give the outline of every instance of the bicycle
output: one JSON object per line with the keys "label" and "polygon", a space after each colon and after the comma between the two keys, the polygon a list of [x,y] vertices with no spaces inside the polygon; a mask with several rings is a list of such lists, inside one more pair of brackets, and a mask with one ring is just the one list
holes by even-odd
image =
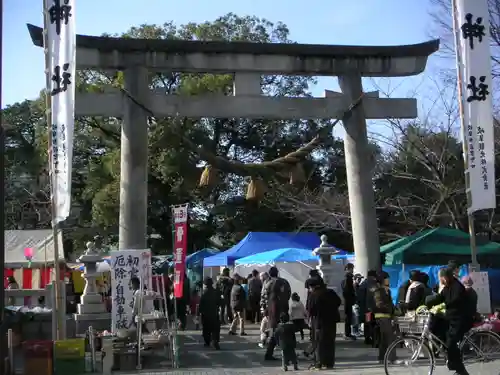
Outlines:
{"label": "bicycle", "polygon": [[[423,365],[425,359],[429,360],[427,374],[432,375],[436,366],[436,357],[441,354],[446,357],[447,351],[446,344],[439,338],[430,331],[430,323],[435,314],[426,311],[425,313],[417,316],[413,321],[413,328],[422,332],[418,335],[412,332],[397,339],[389,346],[385,354],[384,363],[385,374],[390,375],[389,370],[394,368],[397,365],[404,365],[407,367],[419,367]],[[500,359],[499,355],[492,357],[488,355],[476,344],[482,338],[486,338],[494,342],[494,346],[500,350],[500,335],[491,331],[474,329],[473,327],[464,337],[459,346],[464,363],[470,363],[471,361],[490,362],[496,359]],[[411,350],[411,356],[409,360],[391,360],[397,357],[397,348],[406,348]],[[476,354],[473,356],[469,355],[472,353]]]}

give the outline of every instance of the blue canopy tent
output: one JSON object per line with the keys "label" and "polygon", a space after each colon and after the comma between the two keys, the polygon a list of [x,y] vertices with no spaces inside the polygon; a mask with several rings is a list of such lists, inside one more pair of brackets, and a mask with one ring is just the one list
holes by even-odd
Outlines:
{"label": "blue canopy tent", "polygon": [[339,253],[338,253],[331,258],[336,259],[343,259],[350,262],[354,263],[354,254],[352,253],[347,253],[346,251],[337,249],[339,250]]}
{"label": "blue canopy tent", "polygon": [[198,283],[202,281],[203,277],[203,260],[208,257],[212,256],[218,253],[218,250],[206,248],[191,254],[186,257],[185,261],[187,272],[186,271],[187,276],[190,281],[191,288],[194,289]]}
{"label": "blue canopy tent", "polygon": [[314,260],[318,260],[320,258],[314,255],[311,250],[302,249],[294,248],[283,248],[285,249],[280,249],[268,251],[261,253],[255,254],[242,258],[236,260],[234,265],[255,264],[272,264],[276,262],[301,262]]}
{"label": "blue canopy tent", "polygon": [[190,269],[200,267],[204,266],[203,265],[203,260],[208,257],[212,256],[218,253],[219,252],[218,250],[206,248],[198,251],[187,256],[185,260],[186,268]]}
{"label": "blue canopy tent", "polygon": [[[285,248],[281,249],[273,250],[259,253],[235,260],[235,266],[241,265],[250,264],[273,264],[277,262],[299,262],[316,261],[320,258],[314,255],[311,250],[302,249],[298,248]],[[340,252],[337,254],[345,254],[344,250],[337,250]],[[338,255],[335,255],[334,258]]]}
{"label": "blue canopy tent", "polygon": [[277,249],[290,248],[294,248],[312,250],[320,245],[320,237],[315,233],[308,232],[296,233],[249,232],[245,238],[231,248],[223,252],[207,258],[203,259],[203,266],[208,267],[229,266],[234,265],[235,260],[255,254]]}

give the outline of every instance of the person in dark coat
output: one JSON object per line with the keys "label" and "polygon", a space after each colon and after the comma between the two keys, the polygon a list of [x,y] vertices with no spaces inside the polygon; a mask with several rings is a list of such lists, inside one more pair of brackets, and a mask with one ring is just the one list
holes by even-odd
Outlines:
{"label": "person in dark coat", "polygon": [[306,280],[305,285],[306,290],[307,288],[307,298],[305,307],[309,321],[308,321],[310,329],[310,337],[311,343],[310,347],[304,350],[303,354],[307,357],[315,353],[315,344],[314,335],[316,330],[314,325],[315,321],[311,317],[311,301],[312,289],[311,285],[315,285],[317,283],[323,283],[323,280],[319,273],[317,269],[312,269],[309,273],[310,277]]}
{"label": "person in dark coat", "polygon": [[230,323],[233,319],[233,315],[231,310],[230,299],[231,290],[234,282],[230,277],[230,270],[226,266],[223,270],[216,287],[221,295],[223,301],[220,310],[220,318],[221,324],[225,324],[226,320],[226,314],[227,316],[227,321]]}
{"label": "person in dark coat", "polygon": [[180,323],[180,329],[185,331],[187,322],[187,309],[190,304],[191,293],[190,282],[186,274],[184,275],[183,290],[183,294],[181,298],[176,298],[177,312],[177,317]]}
{"label": "person in dark coat", "polygon": [[359,287],[363,280],[363,276],[359,273],[358,273],[353,276],[354,283],[354,287],[356,298],[355,304],[353,308],[353,315],[352,334],[357,337],[360,335],[360,324],[362,321],[360,314],[360,309],[358,303],[358,291]]}
{"label": "person in dark coat", "polygon": [[465,288],[466,293],[466,297],[468,301],[468,305],[469,313],[473,320],[473,321],[477,321],[481,319],[481,318],[477,311],[478,297],[477,292],[473,288],[473,279],[469,276],[464,276],[461,281]]}
{"label": "person in dark coat", "polygon": [[[173,285],[172,281],[168,275],[168,273],[164,273],[162,277],[163,277],[163,281],[165,289],[165,294],[166,292],[167,297],[169,297],[173,290]],[[172,299],[168,298],[166,298],[166,310],[169,318],[172,319],[175,310],[174,307]],[[163,290],[159,292],[163,293]],[[161,300],[160,303],[161,305]]]}
{"label": "person in dark coat", "polygon": [[269,309],[271,323],[274,319],[274,326],[277,326],[281,312],[288,312],[291,295],[291,288],[289,283],[286,279],[279,277],[277,268],[273,266],[270,268],[269,273],[270,278],[263,285],[261,296],[261,310]]}
{"label": "person in dark coat", "polygon": [[318,270],[316,269],[311,269],[309,272],[309,278],[305,281],[305,285],[304,286],[307,291],[306,306],[306,310],[309,303],[310,293],[311,295],[310,286],[310,281],[313,279],[322,279],[322,278]]}
{"label": "person in dark coat", "polygon": [[312,279],[309,285],[311,289],[310,306],[310,310],[311,318],[314,322],[315,332],[314,336],[315,356],[315,369],[330,369],[334,367],[335,363],[335,349],[336,325],[340,320],[339,308],[342,302],[340,298],[334,290],[328,289],[324,282],[320,279]]}
{"label": "person in dark coat", "polygon": [[253,270],[252,275],[248,282],[248,302],[251,313],[251,317],[248,317],[252,322],[259,323],[261,319],[260,308],[260,304],[262,288],[263,284],[260,278],[259,272],[257,270]]}
{"label": "person in dark coat", "polygon": [[454,277],[458,279],[459,279],[460,267],[459,263],[458,262],[454,260],[450,260],[447,265],[447,268],[452,270],[453,274]]}
{"label": "person in dark coat", "polygon": [[297,356],[295,351],[297,343],[295,333],[295,327],[294,323],[290,321],[289,313],[283,312],[280,317],[280,322],[276,330],[276,336],[279,340],[280,345],[282,352],[282,366],[284,371],[288,371],[288,364],[290,363],[294,365],[294,370],[298,370],[298,365]]}
{"label": "person in dark coat", "polygon": [[412,270],[409,275],[409,279],[402,284],[401,285],[398,290],[398,294],[397,303],[400,304],[405,304],[406,302],[406,297],[408,289],[412,283],[412,279],[416,279],[419,272],[418,270]]}
{"label": "person in dark coat", "polygon": [[371,309],[373,298],[371,291],[377,284],[377,272],[374,270],[369,270],[366,279],[364,279],[358,287],[357,296],[358,303],[360,315],[360,319],[364,324],[364,343],[370,345],[373,340],[373,336],[372,321],[367,321],[367,314],[371,314]]}
{"label": "person in dark coat", "polygon": [[[379,329],[380,334],[379,339],[378,358],[379,362],[383,362],[387,349],[391,345],[395,338],[392,323],[394,308],[390,288],[389,279],[387,274],[379,274],[378,284],[373,293],[374,298],[373,311],[375,320],[376,319]],[[395,352],[392,351],[390,361],[395,361]]]}
{"label": "person in dark coat", "polygon": [[277,327],[281,313],[288,312],[291,295],[291,287],[287,280],[278,276],[278,269],[274,266],[270,268],[269,273],[270,278],[266,282],[263,287],[261,298],[261,308],[263,311],[267,309],[269,316],[269,323],[271,330],[270,338],[268,341],[265,357],[266,360],[274,360],[273,354],[276,343],[275,331]]}
{"label": "person in dark coat", "polygon": [[415,311],[419,307],[425,303],[426,294],[426,290],[425,285],[422,281],[423,277],[422,273],[417,271],[418,272],[412,272],[410,278],[410,284],[407,290],[405,298],[405,306],[408,311]]}
{"label": "person in dark coat", "polygon": [[309,313],[310,298],[312,293],[311,290],[311,284],[317,283],[317,279],[323,282],[323,280],[317,269],[314,269],[309,272],[309,277],[305,282],[305,289],[307,290],[306,305],[305,303],[306,311]]}
{"label": "person in dark coat", "polygon": [[425,297],[424,302],[427,297],[433,295],[433,293],[432,289],[429,285],[430,279],[429,275],[427,273],[421,272],[421,280],[424,285],[424,293]]}
{"label": "person in dark coat", "polygon": [[428,308],[444,303],[445,305],[445,318],[448,324],[448,328],[446,336],[446,342],[448,358],[447,365],[449,370],[454,371],[456,375],[469,375],[463,363],[462,358],[458,344],[462,340],[464,336],[471,328],[473,324],[473,320],[470,315],[469,302],[465,288],[459,280],[455,277],[453,269],[447,268],[440,269],[439,275],[443,288],[440,293],[428,299],[426,304]]}
{"label": "person in dark coat", "polygon": [[351,328],[353,321],[353,307],[356,303],[356,294],[353,277],[354,267],[353,263],[348,263],[345,267],[345,275],[344,279],[341,284],[344,301],[345,322],[345,338],[352,339],[354,340],[356,338],[352,335]]}
{"label": "person in dark coat", "polygon": [[245,311],[247,302],[245,290],[241,284],[243,280],[242,277],[237,274],[233,275],[234,283],[231,290],[230,297],[230,304],[233,317],[229,330],[229,334],[234,335],[236,334],[236,326],[239,322],[239,334],[242,336],[246,335],[244,330],[245,316]]}
{"label": "person in dark coat", "polygon": [[198,311],[201,319],[202,327],[202,333],[205,346],[208,347],[212,343],[216,350],[220,349],[219,343],[220,339],[220,326],[219,311],[222,301],[220,293],[213,287],[213,281],[211,277],[206,277],[203,282],[204,288],[200,300]]}

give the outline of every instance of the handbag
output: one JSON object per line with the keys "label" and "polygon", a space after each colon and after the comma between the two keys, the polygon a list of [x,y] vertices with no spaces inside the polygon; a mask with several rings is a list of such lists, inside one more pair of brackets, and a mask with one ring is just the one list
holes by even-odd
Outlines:
{"label": "handbag", "polygon": [[373,321],[373,314],[372,312],[368,312],[366,313],[365,314],[365,322],[369,322]]}

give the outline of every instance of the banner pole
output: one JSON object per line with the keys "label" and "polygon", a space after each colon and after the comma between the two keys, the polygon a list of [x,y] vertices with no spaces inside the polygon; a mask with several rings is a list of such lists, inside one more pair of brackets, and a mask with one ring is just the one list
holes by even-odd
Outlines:
{"label": "banner pole", "polygon": [[[5,255],[6,251],[5,244],[5,203],[6,193],[5,189],[6,185],[5,172],[5,131],[3,123],[0,123],[0,152],[2,156],[0,168],[0,200],[1,198],[0,207],[0,223],[1,227],[0,240],[0,280],[4,283],[5,281]],[[1,286],[0,295],[0,337],[4,338],[6,330],[4,309],[5,311],[5,293],[4,284]],[[0,375],[5,375],[6,373],[5,359],[7,355],[7,347],[6,342],[3,338],[0,342]],[[0,32],[3,32],[3,0],[0,0]],[[0,58],[0,82],[2,79],[2,62]],[[3,47],[3,38],[0,37],[0,52]],[[2,94],[0,89],[0,110],[2,107]]]}
{"label": "banner pole", "polygon": [[[173,341],[174,364],[174,368],[179,368],[179,339],[177,335],[177,299],[175,295],[174,285],[172,285],[172,299],[174,306],[174,318],[172,323],[173,335],[174,340]],[[173,211],[173,206],[172,208],[172,252],[175,253],[175,227]],[[175,282],[175,275],[174,280]]]}
{"label": "banner pole", "polygon": [[[0,342],[0,375],[4,375],[7,373],[5,363],[5,358],[7,355],[7,343],[4,339],[6,330],[4,309],[5,310],[5,238],[5,188],[7,184],[5,177],[5,130],[3,122],[0,125],[0,152],[2,156],[0,168],[0,183],[2,184],[0,187],[0,216],[1,229],[0,240],[0,280],[2,280],[2,287],[0,291],[0,336],[2,339]],[[0,32],[3,32],[3,0],[0,0]],[[2,59],[0,59],[0,83],[2,80]],[[0,38],[0,52],[3,47],[3,38]],[[2,94],[0,89],[0,110],[2,107]]]}
{"label": "banner pole", "polygon": [[[468,206],[472,206],[470,190],[470,175],[468,170],[469,164],[469,152],[465,137],[466,131],[465,117],[463,97],[463,63],[460,51],[460,26],[457,18],[458,16],[457,0],[452,0],[452,10],[453,28],[456,59],[457,81],[457,90],[459,106],[459,114],[462,136],[462,142],[464,158],[465,180],[465,189],[468,205]],[[471,271],[479,271],[479,264],[477,258],[477,246],[476,241],[474,213],[468,213],[468,227],[470,239],[471,257]]]}
{"label": "banner pole", "polygon": [[[178,332],[177,327],[178,323],[177,300],[175,294],[175,287],[176,286],[172,285],[172,290],[174,313],[174,318],[172,323],[173,335],[173,368],[179,368],[180,364],[179,363],[179,353]],[[175,222],[174,207],[176,206],[171,206],[171,210],[172,242],[172,252],[174,256],[174,262],[175,260]],[[175,281],[175,274],[174,276],[174,283]]]}
{"label": "banner pole", "polygon": [[52,340],[62,340],[64,336],[61,331],[63,325],[61,321],[61,307],[62,303],[60,289],[60,275],[59,252],[59,234],[58,225],[55,221],[56,215],[56,206],[57,202],[56,191],[54,184],[54,167],[52,147],[51,125],[53,116],[51,108],[51,82],[50,55],[48,39],[48,34],[49,16],[47,10],[51,6],[47,0],[43,0],[43,9],[44,29],[43,36],[45,60],[45,67],[46,85],[45,96],[46,114],[47,128],[49,133],[48,142],[49,148],[48,152],[49,170],[49,176],[51,192],[51,204],[52,226],[54,257],[54,265],[55,283],[54,282],[55,305],[52,311],[53,326],[55,335]]}

